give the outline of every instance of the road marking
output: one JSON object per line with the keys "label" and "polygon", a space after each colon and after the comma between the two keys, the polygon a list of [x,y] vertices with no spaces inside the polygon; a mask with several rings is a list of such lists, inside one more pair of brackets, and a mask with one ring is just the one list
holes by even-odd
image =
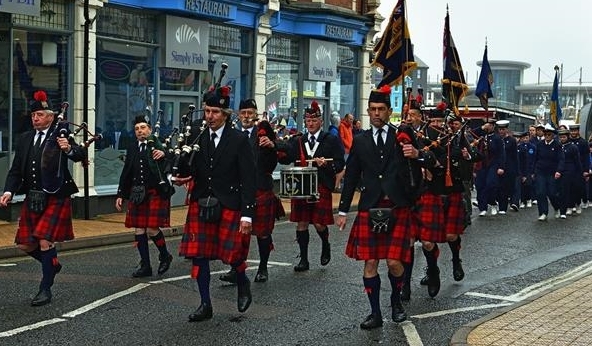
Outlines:
{"label": "road marking", "polygon": [[143,289],[151,285],[148,283],[141,283],[123,291],[119,292],[98,300],[92,303],[62,315],[62,317],[74,317],[81,314],[85,313],[100,306],[127,295],[134,293]]}
{"label": "road marking", "polygon": [[30,325],[17,328],[3,332],[0,332],[0,338],[13,336],[20,333],[40,328],[50,325],[58,323],[68,321],[65,319],[59,318],[56,318],[44,321],[43,321],[33,324]]}
{"label": "road marking", "polygon": [[15,266],[18,264],[14,263],[2,263],[1,262],[0,267],[10,267]]}
{"label": "road marking", "polygon": [[423,346],[423,343],[414,325],[411,321],[405,321],[400,324],[401,327],[406,337],[409,346]]}
{"label": "road marking", "polygon": [[478,310],[495,308],[513,305],[513,303],[501,303],[497,304],[489,304],[477,306],[454,309],[444,310],[423,314],[411,316],[412,318],[416,318],[420,319],[437,317],[450,314],[462,312]]}
{"label": "road marking", "polygon": [[508,301],[517,302],[521,301],[521,299],[511,299],[510,296],[504,296],[488,294],[484,293],[474,292],[466,292],[465,295],[478,297],[483,298]]}

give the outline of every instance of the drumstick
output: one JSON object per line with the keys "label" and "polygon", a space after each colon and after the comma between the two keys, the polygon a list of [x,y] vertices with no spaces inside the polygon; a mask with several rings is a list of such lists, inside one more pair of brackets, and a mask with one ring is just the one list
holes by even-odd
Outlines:
{"label": "drumstick", "polygon": [[[314,162],[314,159],[308,159],[303,162]],[[333,161],[333,158],[326,158],[323,160],[328,161]],[[296,162],[302,162],[302,160],[296,160]]]}

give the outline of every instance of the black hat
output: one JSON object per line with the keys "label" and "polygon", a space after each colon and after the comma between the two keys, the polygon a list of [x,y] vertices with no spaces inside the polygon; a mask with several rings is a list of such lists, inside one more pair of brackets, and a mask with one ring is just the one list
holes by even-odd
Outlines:
{"label": "black hat", "polygon": [[305,111],[305,117],[311,117],[315,118],[323,116],[322,115],[322,113],[317,101],[313,100],[311,103],[310,107],[306,108]]}
{"label": "black hat", "polygon": [[391,94],[391,90],[390,86],[386,85],[385,85],[380,88],[381,89],[372,90],[369,96],[369,98],[368,102],[383,103],[385,103],[390,109],[391,105],[391,101],[390,98]]}
{"label": "black hat", "polygon": [[226,85],[220,87],[216,89],[210,89],[204,96],[204,101],[206,105],[211,107],[228,108],[230,107],[230,97],[231,87]]}
{"label": "black hat", "polygon": [[134,125],[141,123],[147,123],[149,127],[150,125],[150,123],[148,119],[145,115],[139,115],[135,117],[134,121]]}
{"label": "black hat", "polygon": [[431,119],[436,119],[445,118],[450,114],[450,110],[448,109],[448,105],[444,102],[439,102],[435,108],[428,112],[428,117]]}
{"label": "black hat", "polygon": [[258,108],[255,100],[253,99],[246,99],[240,101],[239,110],[242,109],[250,109],[248,108],[256,109]]}
{"label": "black hat", "polygon": [[47,95],[44,90],[38,90],[40,91],[36,91],[33,95],[33,100],[30,105],[31,113],[42,110],[48,110],[49,106],[48,102]]}
{"label": "black hat", "polygon": [[568,136],[570,135],[570,131],[567,129],[561,129],[557,131],[557,133],[559,136],[564,135]]}

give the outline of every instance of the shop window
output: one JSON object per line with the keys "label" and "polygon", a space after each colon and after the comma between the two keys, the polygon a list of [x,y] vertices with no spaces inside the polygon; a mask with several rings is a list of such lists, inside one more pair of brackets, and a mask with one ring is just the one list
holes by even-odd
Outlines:
{"label": "shop window", "polygon": [[296,128],[296,117],[298,113],[297,107],[298,93],[298,80],[299,64],[286,63],[282,62],[269,61],[267,64],[266,95],[265,109],[268,113],[268,117],[272,123],[286,126],[289,129]]}

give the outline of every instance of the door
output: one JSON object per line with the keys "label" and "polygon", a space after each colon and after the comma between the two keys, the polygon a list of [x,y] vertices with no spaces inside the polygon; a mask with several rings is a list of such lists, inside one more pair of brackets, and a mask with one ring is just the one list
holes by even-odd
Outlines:
{"label": "door", "polygon": [[[162,110],[162,119],[160,119],[160,127],[159,136],[161,139],[165,139],[170,135],[174,128],[184,131],[181,127],[180,120],[182,116],[188,114],[190,106],[195,106],[196,111],[192,115],[194,120],[200,117],[199,112],[201,107],[198,106],[196,97],[160,96],[159,110]],[[183,187],[175,186],[176,193],[171,198],[171,206],[177,206],[184,205],[187,194],[187,190]],[[176,138],[172,138],[170,142],[173,149],[176,144]]]}

